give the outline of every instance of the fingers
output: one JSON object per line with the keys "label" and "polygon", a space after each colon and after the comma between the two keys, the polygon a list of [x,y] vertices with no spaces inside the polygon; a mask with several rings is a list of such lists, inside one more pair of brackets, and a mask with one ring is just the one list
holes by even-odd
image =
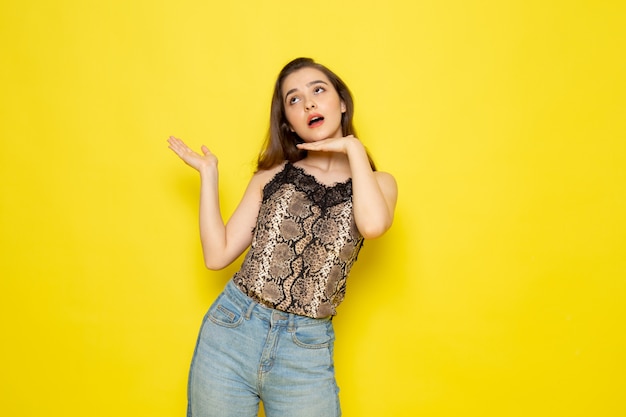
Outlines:
{"label": "fingers", "polygon": [[217,157],[203,144],[201,148],[201,153],[196,152],[187,146],[182,140],[171,135],[167,140],[170,149],[181,159],[188,165],[199,171],[207,167],[213,166],[217,167]]}
{"label": "fingers", "polygon": [[191,151],[181,140],[174,138],[170,138],[169,140],[168,138],[169,147],[171,150],[175,152],[178,156],[182,158],[187,154],[191,152]]}
{"label": "fingers", "polygon": [[306,142],[300,143],[296,145],[299,149],[309,150],[332,151],[339,146],[341,142],[340,142],[342,138],[328,138],[326,139],[320,140],[313,142]]}
{"label": "fingers", "polygon": [[178,153],[180,151],[190,150],[189,149],[185,143],[181,140],[173,136],[168,137],[169,148],[171,149]]}
{"label": "fingers", "polygon": [[296,145],[298,149],[309,150],[324,150],[329,147],[328,146],[328,139],[327,139],[317,142],[307,142],[301,143]]}
{"label": "fingers", "polygon": [[[169,148],[173,150],[178,153],[179,152],[192,152],[196,153],[188,146],[187,146],[185,142],[171,135],[167,140],[169,144]],[[203,144],[201,148],[203,155],[207,155],[211,153],[209,149]]]}
{"label": "fingers", "polygon": [[194,153],[194,151],[185,144],[182,140],[172,136],[168,138],[169,148],[176,152],[179,156],[184,154],[187,153]]}

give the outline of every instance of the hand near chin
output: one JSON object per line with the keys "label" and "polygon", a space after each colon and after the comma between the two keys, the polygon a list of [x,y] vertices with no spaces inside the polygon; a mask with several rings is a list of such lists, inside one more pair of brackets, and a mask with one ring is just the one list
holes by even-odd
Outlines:
{"label": "hand near chin", "polygon": [[212,167],[216,167],[218,162],[217,157],[204,145],[201,147],[202,155],[194,151],[190,148],[181,140],[173,136],[168,139],[169,148],[173,151],[189,166],[199,171],[205,168]]}
{"label": "hand near chin", "polygon": [[300,149],[310,151],[331,152],[335,152],[347,154],[350,146],[355,143],[360,143],[360,141],[352,135],[338,138],[330,138],[321,140],[314,142],[308,142],[295,145]]}

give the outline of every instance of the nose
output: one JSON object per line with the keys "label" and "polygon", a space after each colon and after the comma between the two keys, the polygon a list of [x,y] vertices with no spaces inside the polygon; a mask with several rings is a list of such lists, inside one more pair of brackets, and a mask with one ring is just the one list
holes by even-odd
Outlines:
{"label": "nose", "polygon": [[307,110],[311,110],[315,108],[316,108],[316,103],[310,98],[308,98],[305,104],[305,109]]}

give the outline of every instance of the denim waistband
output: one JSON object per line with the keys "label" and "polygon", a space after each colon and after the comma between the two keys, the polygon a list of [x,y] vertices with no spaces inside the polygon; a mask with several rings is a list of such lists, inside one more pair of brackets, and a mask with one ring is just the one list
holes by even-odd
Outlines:
{"label": "denim waistband", "polygon": [[264,305],[251,298],[242,291],[231,279],[225,286],[224,293],[231,301],[240,307],[246,319],[250,319],[253,314],[260,319],[268,321],[275,325],[287,325],[291,328],[298,326],[307,326],[318,325],[332,321],[332,316],[324,318],[313,318],[283,311],[271,308]]}

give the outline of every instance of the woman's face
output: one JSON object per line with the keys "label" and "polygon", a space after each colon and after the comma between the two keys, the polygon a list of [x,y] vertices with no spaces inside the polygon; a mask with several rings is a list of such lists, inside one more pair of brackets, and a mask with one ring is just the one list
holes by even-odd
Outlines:
{"label": "woman's face", "polygon": [[305,142],[312,142],[330,138],[342,137],[342,128],[341,124],[342,114],[346,109],[345,104],[340,98],[336,90],[323,72],[315,68],[305,67],[287,76],[283,82],[282,87],[283,94],[282,99],[286,117],[291,129]]}

